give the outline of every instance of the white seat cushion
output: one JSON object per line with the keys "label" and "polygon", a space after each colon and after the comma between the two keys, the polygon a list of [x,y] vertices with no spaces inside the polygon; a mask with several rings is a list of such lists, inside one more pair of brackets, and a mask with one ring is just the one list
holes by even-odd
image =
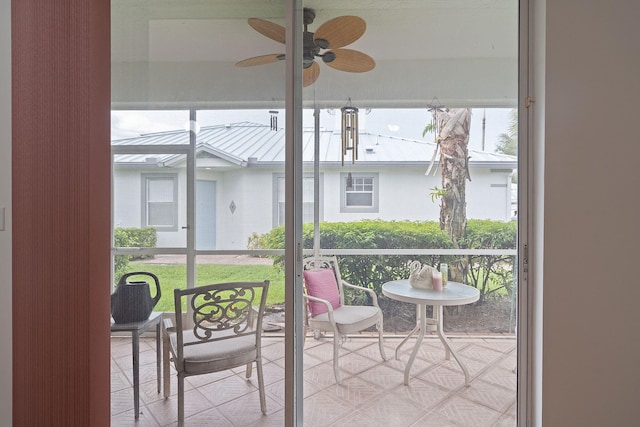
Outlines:
{"label": "white seat cushion", "polygon": [[[333,311],[334,319],[341,334],[347,334],[361,331],[376,324],[381,319],[382,315],[381,311],[377,307],[371,306],[357,306],[343,305]],[[314,329],[328,331],[332,331],[333,329],[329,320],[328,313],[323,313],[309,319],[309,326]]]}
{"label": "white seat cushion", "polygon": [[[194,374],[224,370],[243,365],[255,360],[257,354],[256,339],[255,335],[245,335],[217,341],[206,341],[191,345],[185,345],[183,350],[184,366],[184,372],[190,375]],[[199,342],[192,331],[183,331],[183,339],[185,343]],[[175,352],[177,345],[176,332],[169,335],[171,345]],[[218,333],[220,337],[223,334]]]}

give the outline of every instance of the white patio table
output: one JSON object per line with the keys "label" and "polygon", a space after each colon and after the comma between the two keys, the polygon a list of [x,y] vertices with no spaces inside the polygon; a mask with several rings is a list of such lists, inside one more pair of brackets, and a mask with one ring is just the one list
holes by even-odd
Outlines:
{"label": "white patio table", "polygon": [[[468,370],[457,355],[451,345],[443,330],[443,306],[453,306],[473,303],[479,299],[479,289],[460,283],[449,281],[442,291],[413,288],[409,283],[408,279],[385,282],[382,287],[382,293],[387,297],[399,301],[416,304],[416,326],[403,340],[396,349],[395,356],[397,361],[399,350],[414,333],[418,332],[417,339],[406,366],[404,376],[404,384],[409,386],[409,373],[423,339],[428,325],[433,325],[446,351],[446,359],[449,360],[451,354],[465,374],[465,386],[469,386],[469,375]],[[427,318],[426,309],[428,305],[433,306],[433,313],[431,318]]]}

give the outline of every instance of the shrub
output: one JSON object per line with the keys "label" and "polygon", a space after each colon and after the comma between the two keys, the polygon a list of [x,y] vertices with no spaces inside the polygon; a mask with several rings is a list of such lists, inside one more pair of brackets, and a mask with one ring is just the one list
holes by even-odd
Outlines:
{"label": "shrub", "polygon": [[[157,243],[157,233],[154,227],[146,227],[142,228],[114,228],[114,245],[117,247],[132,247],[151,248],[155,248]],[[130,259],[143,259],[150,256],[141,255]]]}
{"label": "shrub", "polygon": [[[510,295],[513,291],[515,257],[510,255],[482,255],[476,256],[468,255],[466,259],[466,270],[467,283],[480,290],[480,302],[484,301],[486,297],[504,290]],[[473,249],[516,249],[517,225],[515,221],[505,222],[486,220],[468,220],[464,236],[459,243],[462,248]]]}
{"label": "shrub", "polygon": [[[395,221],[365,220],[356,222],[320,223],[320,244],[321,248],[340,249],[383,249],[394,248],[413,249],[436,248],[452,248],[451,239],[439,227],[439,223],[431,221]],[[408,271],[407,263],[414,260],[436,266],[441,262],[445,262],[444,257],[433,255],[428,256],[390,255],[379,256],[361,255],[361,256],[340,257],[340,267],[343,278],[353,284],[368,287],[379,293],[381,284],[387,281],[407,277]],[[253,242],[260,241],[260,247],[266,249],[284,249],[284,227],[278,227],[254,239]],[[314,229],[312,224],[305,224],[303,228],[303,246],[308,249],[313,248]],[[284,257],[274,257],[274,265],[282,265]]]}
{"label": "shrub", "polygon": [[[114,247],[132,247],[155,248],[157,243],[157,233],[154,227],[146,227],[142,228],[114,228]],[[114,280],[116,284],[120,278],[126,272],[130,260],[142,259],[152,257],[152,255],[116,255],[114,258]]]}
{"label": "shrub", "polygon": [[[410,325],[415,323],[415,310],[407,310],[406,304],[382,296],[381,285],[388,281],[407,278],[409,274],[408,265],[411,260],[438,267],[443,263],[464,265],[467,284],[480,290],[480,303],[484,302],[486,297],[504,290],[510,293],[513,280],[513,256],[492,255],[472,256],[445,256],[433,255],[423,256],[401,255],[359,255],[338,257],[342,278],[350,283],[370,288],[376,292],[385,317],[392,320],[392,328],[399,324]],[[395,221],[365,220],[356,222],[320,223],[320,247],[327,249],[452,249],[453,244],[449,236],[441,230],[438,221]],[[516,223],[485,220],[468,220],[465,234],[460,243],[461,249],[516,249]],[[278,227],[260,236],[254,235],[251,241],[255,248],[272,249],[283,249],[285,244],[284,227]],[[304,224],[303,229],[303,245],[307,250],[313,247],[314,229],[313,224]],[[365,303],[355,298],[367,298],[362,293],[345,291],[345,297],[348,303]],[[274,257],[274,265],[283,266],[283,257]]]}
{"label": "shrub", "polygon": [[[482,302],[485,296],[505,289],[510,293],[513,280],[513,257],[499,255],[465,256],[467,257],[431,255],[423,256],[399,255],[360,255],[339,258],[341,272],[344,279],[353,284],[371,288],[381,295],[381,284],[389,281],[408,277],[408,263],[413,260],[437,267],[442,263],[454,264],[463,261],[466,268],[465,275],[468,284],[480,289]],[[320,247],[324,249],[423,249],[427,248],[448,249],[453,247],[450,237],[440,229],[438,221],[398,221],[365,220],[354,222],[320,223]],[[516,249],[516,223],[486,220],[468,220],[465,234],[460,243],[461,249]],[[278,227],[262,235],[254,235],[251,240],[252,247],[267,249],[283,249],[285,242],[284,227]],[[308,223],[303,225],[303,246],[307,249],[313,248],[314,230],[313,224]],[[283,257],[275,256],[274,265],[282,266],[284,261]]]}
{"label": "shrub", "polygon": [[[451,248],[452,244],[447,234],[440,230],[438,222],[388,221],[369,220],[351,223],[337,223],[321,225],[321,247],[341,249],[353,248],[364,249],[401,249]],[[408,277],[408,262],[415,260],[431,265],[438,265],[440,261],[440,256],[434,255],[421,256],[401,255],[364,255],[358,256],[341,257],[340,261],[341,273],[346,281],[358,285],[373,288],[379,295],[381,284],[388,281]]]}

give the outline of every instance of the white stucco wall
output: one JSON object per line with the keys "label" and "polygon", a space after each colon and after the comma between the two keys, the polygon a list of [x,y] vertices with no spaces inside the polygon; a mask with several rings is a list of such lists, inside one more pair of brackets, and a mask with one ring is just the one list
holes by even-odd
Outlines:
{"label": "white stucco wall", "polygon": [[0,209],[4,209],[4,230],[0,230],[0,295],[0,322],[3,326],[0,333],[0,339],[5,345],[0,346],[0,412],[3,425],[12,425],[12,350],[12,338],[12,256],[11,209],[11,61],[11,0],[0,0],[0,95],[0,150]]}
{"label": "white stucco wall", "polygon": [[[343,190],[339,174],[351,171],[346,165],[344,168],[324,169],[324,208],[323,213],[325,221],[355,221],[363,219],[404,220],[439,220],[439,201],[432,202],[430,194],[433,187],[442,187],[441,176],[439,170],[434,177],[432,172],[429,176],[425,176],[426,167],[409,167],[363,168],[351,169],[355,173],[378,173],[379,183],[379,212],[357,213],[340,212],[340,195]],[[493,173],[487,168],[471,168],[472,181],[467,181],[466,193],[467,207],[467,217],[475,219],[489,219],[507,221],[511,219],[510,208],[510,176],[505,173]],[[492,185],[504,185],[504,187],[492,187]]]}
{"label": "white stucco wall", "polygon": [[512,219],[511,204],[511,186],[516,184],[511,184],[511,174],[504,172],[496,172],[489,169],[473,170],[472,181],[467,183],[467,217],[474,219],[489,219],[505,221],[509,221]]}
{"label": "white stucco wall", "polygon": [[[426,165],[418,167],[360,167],[353,169],[346,167],[322,168],[323,221],[336,222],[358,221],[363,219],[404,220],[439,220],[439,201],[432,202],[430,194],[432,186],[441,186],[441,177],[439,171],[435,175],[425,176]],[[216,182],[216,249],[246,249],[249,237],[254,233],[262,234],[272,229],[274,222],[274,175],[281,174],[280,170],[260,168],[229,168],[225,169],[198,169],[197,178]],[[117,168],[114,180],[115,205],[114,212],[114,224],[118,227],[139,227],[141,223],[141,173],[179,173],[178,194],[179,198],[178,231],[158,232],[158,247],[184,247],[186,243],[186,232],[180,227],[186,224],[186,175],[183,167],[164,171]],[[511,220],[510,203],[510,174],[502,172],[497,173],[489,168],[471,168],[472,181],[467,182],[467,217],[471,219],[489,219],[507,221]],[[341,193],[344,189],[339,176],[352,170],[359,173],[374,173],[378,175],[378,186],[379,208],[377,212],[359,213],[341,212]],[[232,201],[235,205],[235,212],[230,210]]]}
{"label": "white stucco wall", "polygon": [[[247,202],[242,196],[245,186],[240,173],[236,171],[224,173],[224,177],[218,184],[218,211],[216,216],[217,232],[217,238],[216,247],[219,249],[244,249],[247,247],[239,247],[240,239],[242,235],[243,217],[247,214],[249,207]],[[233,201],[236,207],[235,212],[231,211],[230,206]]]}
{"label": "white stucco wall", "polygon": [[117,169],[113,175],[113,195],[115,202],[113,208],[113,221],[114,227],[121,228],[140,227],[141,211],[141,205],[142,201],[141,196],[140,170],[123,169]]}
{"label": "white stucco wall", "polygon": [[[218,181],[218,209],[216,218],[217,230],[217,249],[247,249],[248,238],[255,232],[263,233],[273,228],[272,223],[273,219],[272,208],[274,195],[272,190],[273,184],[273,170],[258,169],[249,173],[245,170],[236,170],[222,174],[223,178]],[[233,201],[235,205],[235,212],[231,211],[230,206]]]}
{"label": "white stucco wall", "polygon": [[273,176],[275,171],[263,171],[261,170],[245,175],[245,189],[244,198],[246,206],[241,236],[237,240],[237,244],[245,250],[247,246],[247,240],[250,235],[255,232],[260,233],[273,229],[273,206],[274,202],[273,183]]}

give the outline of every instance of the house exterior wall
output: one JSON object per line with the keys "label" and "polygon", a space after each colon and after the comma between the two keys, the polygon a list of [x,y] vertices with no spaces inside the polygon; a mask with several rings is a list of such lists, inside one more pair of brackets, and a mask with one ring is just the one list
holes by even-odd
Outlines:
{"label": "house exterior wall", "polygon": [[[431,201],[431,188],[442,185],[439,170],[434,177],[432,172],[429,177],[425,175],[426,166],[414,167],[356,168],[352,172],[378,174],[379,190],[379,212],[361,213],[346,213],[340,211],[340,197],[344,184],[340,182],[340,173],[348,173],[349,169],[346,165],[344,168],[324,169],[324,220],[329,222],[344,221],[355,221],[363,219],[406,220],[439,220],[439,201]],[[491,173],[490,169],[471,168],[472,181],[467,182],[466,196],[467,200],[467,218],[507,221],[511,219],[510,206],[510,175],[505,173]],[[498,184],[504,187],[491,187]]]}
{"label": "house exterior wall", "polygon": [[[425,175],[426,165],[409,167],[334,167],[321,169],[323,182],[322,219],[328,222],[346,222],[366,219],[401,220],[439,220],[439,200],[431,201],[430,189],[441,184],[440,173]],[[199,169],[196,175],[199,180],[216,181],[216,249],[233,250],[242,250],[247,248],[248,239],[255,233],[261,234],[273,229],[276,198],[274,190],[274,176],[282,173],[280,169],[266,168],[241,168],[237,167],[217,170]],[[116,227],[140,227],[142,223],[142,175],[153,173],[178,173],[178,228],[172,231],[158,231],[157,247],[186,247],[186,232],[181,227],[186,224],[186,172],[183,166],[174,168],[144,169],[117,168],[114,174],[114,223]],[[511,197],[511,175],[503,170],[496,172],[488,168],[471,168],[472,180],[467,182],[467,218],[511,221],[510,201]],[[378,178],[378,208],[376,212],[341,212],[341,193],[345,191],[341,175],[350,171],[360,174],[374,173]],[[235,208],[232,212],[230,207],[233,202]]]}
{"label": "house exterior wall", "polygon": [[467,200],[467,217],[474,219],[490,219],[502,221],[509,221],[513,219],[513,214],[511,208],[511,189],[514,184],[511,181],[512,174],[501,169],[500,172],[496,172],[491,169],[480,169],[473,170],[472,181],[468,182],[466,194]]}
{"label": "house exterior wall", "polygon": [[125,169],[118,169],[113,175],[113,183],[114,205],[113,222],[115,227],[119,228],[140,227],[141,209],[142,200],[140,178],[141,170]]}
{"label": "house exterior wall", "polygon": [[[220,196],[218,212],[221,221],[218,224],[218,238],[217,247],[221,249],[246,249],[249,236],[255,231],[271,230],[272,182],[272,172],[261,170],[254,173],[244,173],[240,170],[226,173]],[[233,201],[235,205],[235,213],[229,208]]]}

